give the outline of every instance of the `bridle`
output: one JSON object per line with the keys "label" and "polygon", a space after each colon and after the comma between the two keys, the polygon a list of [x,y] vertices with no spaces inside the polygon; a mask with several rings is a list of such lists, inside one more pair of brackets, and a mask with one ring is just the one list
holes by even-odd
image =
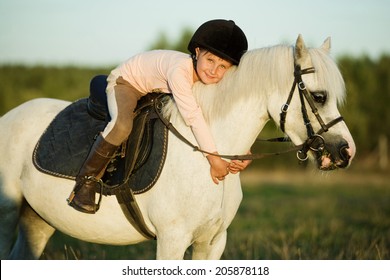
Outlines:
{"label": "bridle", "polygon": [[[310,150],[320,153],[325,149],[325,139],[320,135],[329,130],[329,128],[342,121],[344,117],[340,116],[326,124],[321,117],[315,105],[314,101],[304,83],[302,79],[302,75],[315,73],[315,68],[313,67],[302,69],[300,65],[295,64],[294,71],[294,81],[287,99],[286,103],[282,106],[280,116],[280,128],[285,133],[286,116],[297,85],[300,98],[303,120],[307,130],[307,140],[302,144],[281,152],[248,154],[244,155],[225,155],[217,154],[202,150],[197,146],[193,144],[187,139],[163,116],[161,111],[164,101],[157,97],[154,102],[155,112],[167,128],[177,137],[196,151],[201,152],[205,154],[212,155],[231,160],[250,160],[263,158],[269,156],[278,155],[295,151],[297,152],[297,158],[301,161],[306,161],[308,158],[307,152]],[[321,128],[315,133],[308,116],[305,101],[307,101]],[[291,142],[290,138],[282,137],[263,140],[261,141],[276,142]]]}
{"label": "bridle", "polygon": [[[295,64],[294,71],[294,81],[288,97],[286,103],[282,106],[280,116],[280,128],[285,134],[285,126],[288,109],[295,91],[295,88],[298,87],[299,97],[300,97],[302,117],[307,131],[307,140],[302,145],[298,146],[297,157],[300,161],[305,161],[308,157],[307,153],[309,149],[319,153],[325,148],[325,141],[321,134],[328,131],[330,127],[344,120],[342,116],[338,117],[326,124],[325,123],[320,115],[312,97],[311,98],[310,93],[302,79],[302,75],[315,73],[315,68],[313,67],[302,69],[300,65]],[[308,103],[312,112],[315,116],[321,127],[320,130],[315,133],[308,116],[305,101],[305,99]]]}

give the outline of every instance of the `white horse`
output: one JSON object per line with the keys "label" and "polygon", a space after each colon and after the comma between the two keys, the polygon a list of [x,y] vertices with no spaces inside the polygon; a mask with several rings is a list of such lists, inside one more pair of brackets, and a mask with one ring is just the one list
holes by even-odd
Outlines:
{"label": "white horse", "polygon": [[[101,208],[95,215],[85,215],[68,206],[66,200],[74,185],[74,181],[55,177],[39,172],[32,163],[32,153],[39,138],[52,120],[69,102],[52,99],[36,99],[25,103],[13,109],[0,119],[0,153],[1,157],[0,168],[0,259],[36,259],[40,257],[49,239],[56,230],[85,241],[104,244],[125,245],[138,243],[147,240],[133,228],[123,214],[114,196],[103,197]],[[232,68],[219,84],[206,86],[199,83],[194,88],[194,93],[209,123],[221,154],[245,154],[250,148],[267,121],[271,119],[279,124],[281,107],[285,103],[294,80],[294,65],[300,65],[302,69],[314,67],[316,72],[303,75],[302,79],[324,122],[329,123],[339,116],[337,105],[344,100],[345,88],[342,77],[335,63],[329,56],[330,42],[329,37],[320,48],[307,48],[299,35],[295,46],[277,46],[249,51],[243,56],[240,66]],[[170,133],[166,162],[159,180],[151,190],[135,196],[147,226],[157,237],[157,259],[182,259],[187,248],[193,246],[192,259],[220,259],[225,247],[228,229],[239,207],[242,197],[239,175],[230,174],[218,186],[213,183],[209,174],[209,165],[202,153],[196,152]],[[322,133],[326,152],[318,159],[320,168],[326,170],[332,166],[347,167],[355,154],[355,144],[345,123],[341,121],[332,125],[328,132]],[[308,139],[306,127],[303,123],[299,97],[297,92],[292,98],[286,117],[285,132],[297,146]],[[195,143],[191,130],[184,123],[172,102],[165,113],[170,116],[171,122],[186,138]],[[321,130],[321,126],[314,114],[309,109],[308,116],[315,131]],[[18,231],[17,238],[14,242],[16,228]]]}

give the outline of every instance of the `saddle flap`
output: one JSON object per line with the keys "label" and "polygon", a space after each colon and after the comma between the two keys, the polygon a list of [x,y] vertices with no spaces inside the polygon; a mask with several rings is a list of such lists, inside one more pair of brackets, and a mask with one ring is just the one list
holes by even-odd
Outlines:
{"label": "saddle flap", "polygon": [[[150,150],[149,144],[150,145],[152,141],[149,139],[153,135],[144,135],[146,131],[150,131],[150,129],[145,129],[146,126],[151,126],[147,122],[148,116],[148,113],[138,114],[134,121],[133,125],[133,129],[128,139],[122,146],[125,151],[119,154],[114,158],[106,169],[106,173],[103,178],[104,182],[109,185],[114,186],[122,184],[128,178],[135,168],[134,169],[135,165],[140,166],[144,164]],[[142,163],[138,163],[140,156],[142,153]],[[125,154],[125,157],[122,155]]]}

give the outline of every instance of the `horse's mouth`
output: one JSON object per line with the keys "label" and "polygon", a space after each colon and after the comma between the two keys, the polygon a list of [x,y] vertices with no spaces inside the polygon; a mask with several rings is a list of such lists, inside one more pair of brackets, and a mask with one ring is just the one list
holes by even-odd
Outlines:
{"label": "horse's mouth", "polygon": [[323,171],[329,171],[334,170],[340,167],[334,162],[330,156],[331,155],[322,155],[318,160],[319,169]]}
{"label": "horse's mouth", "polygon": [[350,157],[350,156],[347,151],[347,147],[342,147],[344,148],[340,149],[339,153],[340,154],[335,157],[328,151],[325,148],[324,150],[315,152],[319,169],[323,171],[329,171],[341,168],[345,168],[349,165]]}

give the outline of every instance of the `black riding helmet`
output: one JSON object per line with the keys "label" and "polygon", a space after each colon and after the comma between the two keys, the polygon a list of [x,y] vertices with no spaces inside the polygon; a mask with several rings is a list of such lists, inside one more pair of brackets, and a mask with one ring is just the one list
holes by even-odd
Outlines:
{"label": "black riding helmet", "polygon": [[216,55],[236,65],[238,65],[242,55],[247,51],[248,45],[246,37],[243,31],[236,25],[234,21],[230,20],[216,19],[207,22],[201,25],[196,31],[189,42],[188,49],[194,56],[196,47],[204,48]]}

